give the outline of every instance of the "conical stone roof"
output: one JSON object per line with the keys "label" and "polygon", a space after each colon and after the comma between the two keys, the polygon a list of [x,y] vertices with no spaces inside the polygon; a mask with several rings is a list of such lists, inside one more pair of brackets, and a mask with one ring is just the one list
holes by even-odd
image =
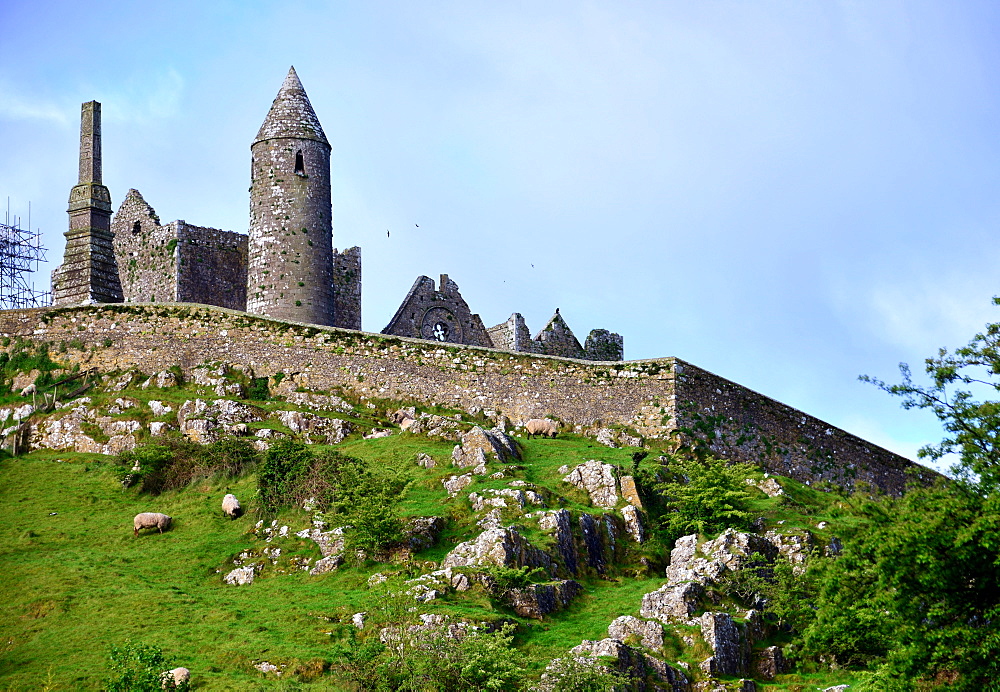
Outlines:
{"label": "conical stone roof", "polygon": [[253,143],[276,138],[293,138],[314,140],[330,146],[319,120],[293,67],[291,67]]}

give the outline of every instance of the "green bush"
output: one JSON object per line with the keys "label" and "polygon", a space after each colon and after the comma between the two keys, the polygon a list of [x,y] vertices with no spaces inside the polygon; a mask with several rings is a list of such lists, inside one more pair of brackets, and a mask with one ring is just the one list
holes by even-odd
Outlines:
{"label": "green bush", "polygon": [[663,528],[673,537],[694,533],[715,533],[729,527],[746,529],[753,517],[751,510],[753,498],[745,479],[758,475],[756,469],[749,464],[729,463],[712,457],[696,458],[675,457],[671,462],[669,468],[672,477],[665,481],[655,484],[664,513],[661,522]]}
{"label": "green bush", "polygon": [[258,454],[249,441],[231,436],[224,437],[208,445],[202,445],[179,436],[166,436],[155,442],[138,446],[132,450],[122,452],[115,457],[115,473],[125,487],[138,486],[141,492],[157,494],[167,490],[183,487],[198,479],[213,476],[234,477],[249,471],[258,460]]}
{"label": "green bush", "polygon": [[166,658],[160,648],[156,646],[126,641],[124,645],[112,647],[109,658],[110,674],[103,685],[106,692],[161,692],[165,689],[170,690],[189,690],[188,683],[175,684],[172,680],[164,680],[163,673],[175,667],[174,663]]}
{"label": "green bush", "polygon": [[618,672],[573,656],[553,660],[539,685],[535,688],[540,692],[605,692],[624,689],[629,682],[627,678]]}
{"label": "green bush", "polygon": [[314,450],[299,442],[281,439],[265,453],[258,475],[259,492],[265,511],[274,512],[283,507],[300,506],[309,499],[325,514],[353,527],[345,536],[345,548],[354,555],[359,550],[370,556],[403,539],[403,526],[397,507],[408,485],[397,476],[384,470],[376,474],[364,460],[344,455],[334,450]]}

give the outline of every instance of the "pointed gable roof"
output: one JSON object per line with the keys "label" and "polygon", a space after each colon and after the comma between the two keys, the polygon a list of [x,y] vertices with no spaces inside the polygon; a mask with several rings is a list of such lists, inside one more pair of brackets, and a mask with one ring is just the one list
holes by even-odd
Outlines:
{"label": "pointed gable roof", "polygon": [[293,138],[314,140],[330,146],[318,118],[300,81],[294,68],[291,67],[253,143],[276,138]]}

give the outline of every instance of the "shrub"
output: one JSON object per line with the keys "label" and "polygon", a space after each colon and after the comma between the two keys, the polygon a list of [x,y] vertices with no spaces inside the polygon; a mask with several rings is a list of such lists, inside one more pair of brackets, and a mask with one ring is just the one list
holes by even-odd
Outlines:
{"label": "shrub", "polygon": [[183,487],[198,479],[218,475],[225,477],[235,477],[248,471],[257,462],[258,454],[249,441],[231,436],[224,437],[208,445],[201,445],[179,436],[165,436],[157,441],[137,447],[133,450],[121,452],[115,459],[115,472],[125,487],[139,486],[141,492],[157,494],[167,490]]}
{"label": "shrub", "polygon": [[108,692],[160,692],[164,689],[173,690],[189,690],[188,683],[175,684],[172,680],[166,681],[163,676],[164,672],[175,667],[173,663],[166,658],[159,647],[126,641],[124,645],[112,647],[109,658],[110,675],[105,682],[104,689]]}
{"label": "shrub", "polygon": [[344,523],[355,527],[345,537],[345,547],[353,553],[359,550],[371,555],[400,540],[403,535],[403,525],[396,508],[407,485],[394,475],[374,472],[365,461],[330,450],[314,451],[302,443],[281,439],[266,452],[258,474],[259,491],[265,510],[272,512],[287,506],[300,506],[307,500],[312,500],[318,509],[330,516],[338,516]]}
{"label": "shrub", "polygon": [[628,682],[625,676],[602,665],[590,657],[578,657],[571,656],[553,660],[536,689],[540,692],[605,692],[623,689]]}
{"label": "shrub", "polygon": [[656,485],[665,513],[662,520],[662,527],[675,537],[691,533],[710,533],[720,531],[728,527],[743,528],[748,526],[753,516],[750,510],[753,497],[746,483],[746,478],[754,475],[757,471],[749,464],[729,464],[722,460],[710,457],[700,458],[681,458],[674,459],[670,465],[673,477]]}

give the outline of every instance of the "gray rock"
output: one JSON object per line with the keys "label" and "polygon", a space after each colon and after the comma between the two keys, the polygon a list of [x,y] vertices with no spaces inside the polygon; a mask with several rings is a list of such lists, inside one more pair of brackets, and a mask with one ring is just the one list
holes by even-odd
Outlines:
{"label": "gray rock", "polygon": [[319,436],[323,438],[323,443],[332,445],[341,443],[351,431],[352,427],[348,421],[332,418],[328,418],[305,412],[288,410],[276,412],[280,421],[293,432],[299,434],[304,434],[307,442],[312,442],[311,436]]}
{"label": "gray rock", "polygon": [[[647,654],[643,654],[643,660],[647,669],[654,672],[661,682],[665,682],[668,685],[664,692],[689,692],[690,688],[690,682],[686,676],[680,671],[654,657]],[[665,690],[662,687],[656,687],[656,690]]]}
{"label": "gray rock", "polygon": [[704,593],[704,588],[700,583],[694,582],[677,583],[669,582],[655,591],[644,595],[640,609],[640,616],[647,618],[655,619],[665,624],[670,624],[674,619],[686,622],[697,609],[700,599]]}
{"label": "gray rock", "polygon": [[571,516],[569,510],[561,509],[542,513],[539,518],[539,527],[545,531],[553,531],[560,559],[569,574],[576,575],[578,571],[578,559],[571,528]]}
{"label": "gray rock", "polygon": [[662,648],[664,641],[662,624],[647,620],[641,620],[633,616],[626,615],[617,618],[608,626],[608,637],[623,641],[630,635],[638,637],[644,647],[653,651],[658,651]]}
{"label": "gray rock", "polygon": [[579,645],[571,649],[569,653],[574,656],[607,657],[615,659],[617,663],[616,667],[618,671],[634,678],[642,677],[644,672],[644,656],[617,639],[607,638],[599,641],[585,640]]}
{"label": "gray rock", "polygon": [[618,445],[614,431],[608,428],[601,428],[598,432],[595,439],[599,443],[611,448],[617,448]]}
{"label": "gray rock", "polygon": [[288,403],[308,408],[314,410],[319,410],[334,411],[342,413],[350,413],[354,410],[351,405],[339,397],[332,395],[315,394],[307,392],[291,392],[286,395],[285,399]]}
{"label": "gray rock", "polygon": [[582,514],[579,520],[583,541],[587,555],[587,565],[596,571],[600,574],[604,574],[606,570],[606,564],[603,547],[600,535],[600,526],[597,520],[592,516],[588,514]]}
{"label": "gray rock", "polygon": [[428,455],[423,453],[419,453],[417,459],[417,465],[427,469],[436,468],[436,463],[434,459]]}
{"label": "gray rock", "polygon": [[467,450],[460,445],[456,445],[453,450],[452,457],[452,465],[459,468],[485,468],[488,460],[483,449],[477,448],[471,450]]}
{"label": "gray rock", "polygon": [[643,543],[646,537],[641,515],[638,509],[634,506],[630,504],[621,509],[621,513],[625,523],[626,530],[635,542],[639,543]]}
{"label": "gray rock", "polygon": [[739,675],[746,672],[747,666],[746,653],[743,639],[739,628],[729,615],[723,612],[706,612],[700,619],[703,638],[713,651],[713,656],[705,662],[709,665],[702,669],[713,675]]}
{"label": "gray rock", "polygon": [[248,565],[243,567],[239,567],[231,571],[223,577],[225,583],[231,585],[248,585],[253,583],[256,575],[260,571],[260,566],[256,565]]}
{"label": "gray rock", "polygon": [[466,474],[459,476],[454,475],[447,479],[441,481],[444,487],[450,497],[456,497],[462,490],[473,482],[473,474]]}
{"label": "gray rock", "polygon": [[180,430],[191,440],[205,444],[215,441],[228,427],[240,423],[249,423],[263,420],[268,416],[265,411],[254,406],[228,399],[222,399],[211,401],[196,399],[184,402],[178,411],[178,422]]}
{"label": "gray rock", "polygon": [[461,436],[461,443],[453,452],[453,464],[461,468],[485,466],[489,455],[501,462],[511,462],[519,459],[519,453],[515,442],[501,430],[497,429],[487,431],[476,425],[469,431]]}
{"label": "gray rock", "polygon": [[497,565],[507,567],[540,567],[548,569],[552,567],[552,560],[547,554],[535,547],[513,528],[493,528],[485,531],[474,540],[461,543],[448,553],[442,563],[442,568],[453,567]]}
{"label": "gray rock", "polygon": [[777,675],[782,674],[785,670],[785,662],[781,648],[777,646],[772,646],[764,649],[756,654],[755,659],[755,670],[758,677],[766,681],[773,681]]}
{"label": "gray rock", "polygon": [[432,516],[428,517],[412,517],[408,519],[407,540],[411,551],[418,552],[434,546],[445,526],[445,521],[442,517]]}
{"label": "gray rock", "polygon": [[532,584],[526,587],[508,591],[506,597],[512,608],[521,616],[540,619],[549,614],[565,608],[573,598],[583,592],[580,584],[572,580],[561,580],[553,583],[541,584]]}
{"label": "gray rock", "polygon": [[592,503],[596,506],[609,509],[613,508],[618,504],[617,484],[614,473],[614,467],[596,460],[592,460],[578,466],[562,479],[587,492]]}
{"label": "gray rock", "polygon": [[503,525],[502,510],[497,508],[485,513],[476,523],[481,529],[486,530],[500,527]]}
{"label": "gray rock", "polygon": [[807,560],[815,545],[814,539],[810,531],[803,534],[780,534],[774,531],[768,531],[764,537],[777,549],[778,553],[792,564],[793,574],[800,575],[805,572]]}

